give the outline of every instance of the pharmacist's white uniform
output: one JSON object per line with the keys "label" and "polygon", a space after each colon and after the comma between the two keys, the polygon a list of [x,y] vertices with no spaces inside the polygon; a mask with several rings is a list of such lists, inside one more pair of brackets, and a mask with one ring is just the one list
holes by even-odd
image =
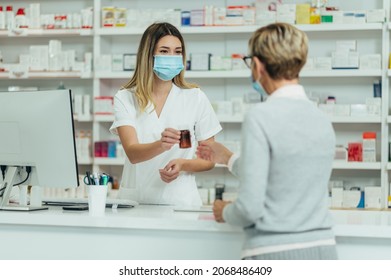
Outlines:
{"label": "pharmacist's white uniform", "polygon": [[202,203],[198,193],[194,175],[188,172],[181,172],[177,179],[169,183],[162,182],[159,172],[170,160],[179,158],[190,159],[194,158],[197,142],[204,140],[216,135],[222,128],[207,97],[199,88],[187,89],[180,89],[174,83],[159,117],[151,104],[141,113],[135,96],[131,91],[124,89],[117,91],[114,100],[114,106],[115,120],[110,129],[112,133],[117,134],[117,127],[124,126],[132,126],[136,129],[139,143],[150,143],[161,139],[161,133],[166,128],[180,129],[184,124],[190,130],[192,147],[187,149],[180,149],[179,145],[175,145],[169,150],[147,161],[135,164],[126,159],[123,171],[122,180],[118,197],[130,199],[143,203],[149,203],[179,205],[201,205]]}

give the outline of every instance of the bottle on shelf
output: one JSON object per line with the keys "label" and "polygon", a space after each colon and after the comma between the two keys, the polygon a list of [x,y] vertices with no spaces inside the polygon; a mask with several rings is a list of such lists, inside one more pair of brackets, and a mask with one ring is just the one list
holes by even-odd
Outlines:
{"label": "bottle on shelf", "polygon": [[28,28],[27,20],[24,8],[19,8],[17,12],[14,20],[15,26],[15,28]]}
{"label": "bottle on shelf", "polygon": [[6,29],[5,22],[5,14],[3,10],[3,6],[0,6],[0,30],[5,29]]}
{"label": "bottle on shelf", "polygon": [[6,26],[8,30],[12,30],[14,27],[14,20],[13,7],[11,6],[7,6],[6,9],[5,19],[6,21]]}

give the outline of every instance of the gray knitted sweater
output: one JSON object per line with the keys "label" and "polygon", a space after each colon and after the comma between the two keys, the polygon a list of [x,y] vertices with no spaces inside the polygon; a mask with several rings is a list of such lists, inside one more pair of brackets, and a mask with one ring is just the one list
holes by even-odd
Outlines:
{"label": "gray knitted sweater", "polygon": [[331,227],[332,223],[328,207],[327,185],[331,174],[335,147],[335,135],[330,121],[306,96],[303,88],[299,85],[289,85],[279,89],[270,96],[267,101],[254,106],[248,113],[245,118],[242,129],[242,150],[240,158],[234,162],[232,172],[240,178],[240,187],[237,201],[224,207],[223,218],[230,224],[243,227],[246,235],[244,249],[260,248],[259,247],[315,241],[334,237]]}

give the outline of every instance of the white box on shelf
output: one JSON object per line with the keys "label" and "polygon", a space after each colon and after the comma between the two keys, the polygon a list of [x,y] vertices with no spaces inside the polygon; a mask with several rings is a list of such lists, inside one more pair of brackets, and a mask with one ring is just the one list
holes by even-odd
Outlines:
{"label": "white box on shelf", "polygon": [[123,54],[112,54],[112,71],[123,71]]}
{"label": "white box on shelf", "polygon": [[366,22],[366,11],[356,11],[354,15],[354,23],[357,24],[365,24]]}
{"label": "white box on shelf", "polygon": [[49,46],[47,45],[31,45],[29,49],[31,61],[30,62],[30,70],[37,71],[45,71],[49,70]]}
{"label": "white box on shelf", "polygon": [[358,69],[359,67],[359,53],[354,51],[334,51],[336,52],[332,52],[332,69]]}
{"label": "white box on shelf", "polygon": [[314,68],[317,70],[331,70],[332,68],[332,61],[331,57],[315,57],[314,60]]}
{"label": "white box on shelf", "polygon": [[82,117],[86,119],[87,118],[89,118],[91,114],[90,103],[90,95],[86,94],[84,95],[83,96],[83,112]]}
{"label": "white box on shelf", "polygon": [[191,68],[189,68],[193,71],[206,71],[210,70],[210,60],[211,54],[209,53],[192,53],[190,54]]}
{"label": "white box on shelf", "polygon": [[126,71],[131,71],[135,70],[136,64],[137,55],[135,54],[123,54],[123,70]]}
{"label": "white box on shelf", "polygon": [[365,104],[351,104],[350,107],[350,115],[353,116],[366,116],[367,114],[367,105]]}
{"label": "white box on shelf", "polygon": [[306,63],[303,68],[303,70],[311,70],[315,68],[314,65],[314,58],[310,57],[308,57]]}
{"label": "white box on shelf", "polygon": [[83,96],[80,94],[75,94],[73,98],[74,100],[74,113],[78,116],[82,115],[83,107]]}
{"label": "white box on shelf", "polygon": [[319,103],[318,108],[327,115],[330,116],[334,116],[334,110],[335,104],[320,104]]}
{"label": "white box on shelf", "polygon": [[213,10],[213,24],[216,25],[225,25],[226,19],[226,8],[224,7],[214,7]]}
{"label": "white box on shelf", "polygon": [[379,186],[366,186],[364,192],[365,190],[365,196],[364,194],[365,200],[365,208],[381,209],[381,187]]}
{"label": "white box on shelf", "polygon": [[343,206],[343,195],[344,189],[339,187],[337,187],[331,189],[331,207],[336,208],[342,208]]}
{"label": "white box on shelf", "polygon": [[337,116],[350,116],[350,105],[346,104],[334,104],[334,115]]}
{"label": "white box on shelf", "polygon": [[357,190],[344,190],[343,193],[343,208],[357,208],[358,204],[359,205],[361,197],[361,191]]}
{"label": "white box on shelf", "polygon": [[355,23],[355,16],[354,18],[355,12],[353,11],[344,11],[343,13],[343,17],[342,19],[344,24],[351,24]]}
{"label": "white box on shelf", "polygon": [[112,59],[111,55],[107,54],[104,54],[94,58],[94,70],[99,72],[100,71],[108,71],[108,72],[112,71]]}
{"label": "white box on shelf", "polygon": [[361,55],[360,58],[359,68],[364,70],[375,69],[381,69],[381,55],[379,54],[367,54],[365,55]]}
{"label": "white box on shelf", "polygon": [[381,115],[381,98],[379,97],[374,97],[370,98],[366,98],[366,102],[367,112],[368,115],[374,115],[376,116]]}
{"label": "white box on shelf", "polygon": [[386,17],[385,18],[385,14],[386,14],[384,9],[369,9],[371,10],[367,10],[366,15],[366,22],[369,23],[384,22]]}

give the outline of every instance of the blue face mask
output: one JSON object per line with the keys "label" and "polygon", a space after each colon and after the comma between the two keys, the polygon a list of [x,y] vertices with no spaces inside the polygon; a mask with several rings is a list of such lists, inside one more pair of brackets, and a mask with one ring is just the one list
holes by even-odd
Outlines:
{"label": "blue face mask", "polygon": [[154,58],[154,65],[153,70],[156,75],[163,81],[167,81],[171,80],[176,76],[184,69],[183,60],[183,59],[181,55],[155,55]]}
{"label": "blue face mask", "polygon": [[263,88],[259,83],[260,82],[256,81],[251,75],[250,79],[251,77],[252,85],[253,89],[258,92],[261,95],[262,101],[267,95]]}

